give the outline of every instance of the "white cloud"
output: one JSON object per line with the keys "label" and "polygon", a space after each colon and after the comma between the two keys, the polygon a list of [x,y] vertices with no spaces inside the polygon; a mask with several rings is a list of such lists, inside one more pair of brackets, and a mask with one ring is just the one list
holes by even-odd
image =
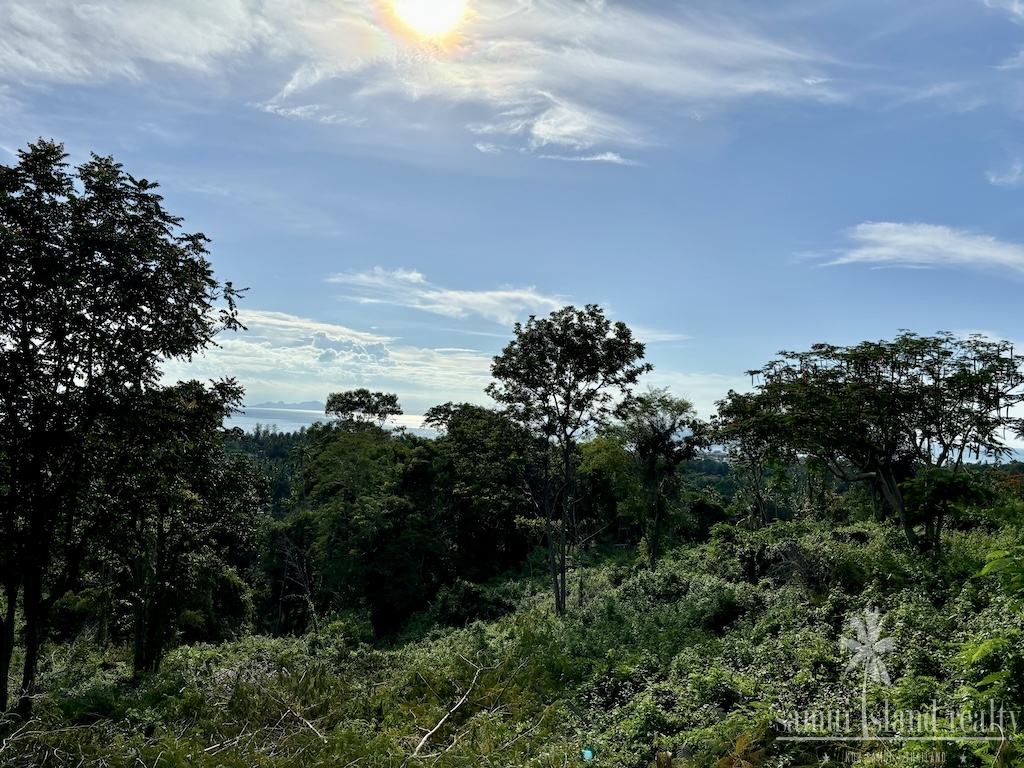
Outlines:
{"label": "white cloud", "polygon": [[371,271],[355,273],[343,273],[331,276],[327,281],[360,289],[346,298],[361,303],[380,303],[416,309],[453,318],[464,318],[475,315],[509,326],[525,313],[546,313],[559,308],[565,303],[560,297],[541,294],[533,287],[507,287],[480,291],[448,289],[429,283],[422,274],[414,270],[386,270],[378,267]]}
{"label": "white cloud", "polygon": [[992,91],[978,82],[962,80],[933,83],[919,86],[897,86],[889,90],[898,95],[893,102],[893,106],[904,106],[927,102],[938,105],[942,108],[961,114],[966,114],[990,103],[994,97]]}
{"label": "white cloud", "polygon": [[613,152],[604,152],[599,154],[580,156],[554,155],[539,155],[541,159],[578,162],[602,162],[623,165],[635,166],[640,164],[638,162],[624,158],[618,154]]}
{"label": "white cloud", "polygon": [[10,86],[6,85],[0,84],[0,115],[5,115],[14,114],[20,107],[20,105],[13,95]]}
{"label": "white cloud", "polygon": [[362,386],[398,393],[408,413],[420,413],[432,405],[450,400],[483,402],[483,391],[490,379],[491,355],[470,349],[439,348],[435,349],[404,345],[391,337],[358,331],[347,327],[277,312],[243,310],[239,316],[249,331],[223,334],[217,338],[219,347],[211,348],[191,362],[177,360],[165,362],[165,382],[191,378],[236,377],[245,389],[248,402],[267,400],[324,400],[329,392]]}
{"label": "white cloud", "polygon": [[182,0],[173,4],[152,0],[107,0],[101,3],[74,3],[63,0],[10,0],[5,4],[3,29],[0,33],[0,71],[12,81],[95,82],[115,77],[140,78],[146,64],[167,64],[192,70],[210,71],[227,57],[259,47],[273,48],[275,31],[268,17],[253,13],[249,3],[242,0],[219,0],[215,4],[199,0]]}
{"label": "white cloud", "polygon": [[1011,19],[1018,22],[1024,22],[1024,1],[1020,0],[982,0],[987,7],[1007,12]]}
{"label": "white cloud", "polygon": [[999,240],[991,236],[978,234],[948,226],[919,223],[867,222],[855,226],[848,234],[854,245],[841,251],[829,264],[867,263],[877,266],[929,267],[952,266],[983,267],[998,267],[1024,272],[1024,245]]}
{"label": "white cloud", "polygon": [[633,326],[632,328],[634,337],[638,340],[645,343],[652,343],[681,341],[691,339],[690,335],[678,332],[668,331],[642,326]]}
{"label": "white cloud", "polygon": [[269,113],[288,118],[310,120],[326,124],[335,124],[355,126],[359,127],[366,125],[367,119],[341,114],[332,110],[328,106],[312,104],[290,107],[269,103],[254,105]]}
{"label": "white cloud", "polygon": [[1001,173],[989,171],[985,174],[990,184],[997,186],[1012,188],[1016,188],[1024,184],[1024,162],[1019,158],[1013,160],[1009,167]]}
{"label": "white cloud", "polygon": [[999,70],[1016,70],[1024,67],[1024,49],[1021,49],[1012,56],[1008,58],[996,67]]}
{"label": "white cloud", "polygon": [[483,142],[479,142],[473,145],[480,152],[487,154],[499,154],[503,152],[503,148],[499,145]]}
{"label": "white cloud", "polygon": [[[551,146],[584,150],[600,146],[631,146],[649,141],[658,118],[634,107],[640,99],[657,98],[659,115],[677,108],[679,114],[710,111],[753,97],[820,100],[838,99],[820,70],[830,62],[805,46],[780,43],[748,22],[681,5],[657,13],[622,4],[561,0],[478,0],[457,41],[446,47],[412,42],[389,23],[379,0],[219,0],[213,4],[204,0],[107,0],[85,4],[66,0],[5,0],[5,23],[0,29],[0,71],[6,81],[23,83],[98,82],[114,78],[145,80],[157,66],[211,74],[241,72],[255,64],[287,68],[262,108],[290,118],[373,126],[377,136],[405,125],[435,125],[453,119],[472,132],[503,137],[530,151]],[[457,112],[416,107],[434,101],[461,107]]]}

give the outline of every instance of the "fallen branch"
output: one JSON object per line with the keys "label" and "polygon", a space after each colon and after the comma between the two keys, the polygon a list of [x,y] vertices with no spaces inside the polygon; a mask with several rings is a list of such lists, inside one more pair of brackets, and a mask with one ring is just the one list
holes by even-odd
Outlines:
{"label": "fallen branch", "polygon": [[474,677],[465,693],[462,697],[440,720],[434,727],[424,735],[412,754],[413,757],[417,756],[422,748],[427,742],[444,724],[468,699],[481,673],[488,668],[482,667],[477,667]]}
{"label": "fallen branch", "polygon": [[303,723],[320,738],[323,743],[328,743],[328,739],[308,720],[297,712],[282,698],[277,696],[258,682],[255,684],[269,696],[283,706],[286,710],[278,724],[282,722],[285,716],[289,714]]}

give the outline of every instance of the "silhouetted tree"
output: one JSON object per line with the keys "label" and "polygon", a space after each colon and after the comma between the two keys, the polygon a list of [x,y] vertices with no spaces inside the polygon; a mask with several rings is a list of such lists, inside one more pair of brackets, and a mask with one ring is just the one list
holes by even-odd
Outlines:
{"label": "silhouetted tree", "polygon": [[234,302],[239,292],[214,280],[202,234],[179,234],[180,220],[166,212],[152,182],[127,175],[113,159],[96,156],[71,172],[61,145],[42,140],[19,152],[16,166],[0,166],[0,381],[0,453],[4,458],[0,515],[2,584],[7,608],[0,631],[0,703],[6,707],[8,671],[14,639],[11,606],[20,598],[24,619],[24,661],[19,708],[23,716],[30,711],[48,603],[74,581],[85,550],[80,528],[93,488],[93,477],[106,458],[90,450],[96,432],[142,401],[158,379],[162,359],[190,356],[208,345],[220,328],[239,328]]}

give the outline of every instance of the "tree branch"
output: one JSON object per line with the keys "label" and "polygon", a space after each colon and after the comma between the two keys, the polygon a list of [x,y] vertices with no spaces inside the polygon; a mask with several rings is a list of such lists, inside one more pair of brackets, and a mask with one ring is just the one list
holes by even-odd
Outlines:
{"label": "tree branch", "polygon": [[467,701],[481,674],[485,670],[494,668],[492,667],[477,667],[473,679],[462,698],[446,713],[434,727],[424,735],[411,755],[416,757],[427,742],[461,706]]}

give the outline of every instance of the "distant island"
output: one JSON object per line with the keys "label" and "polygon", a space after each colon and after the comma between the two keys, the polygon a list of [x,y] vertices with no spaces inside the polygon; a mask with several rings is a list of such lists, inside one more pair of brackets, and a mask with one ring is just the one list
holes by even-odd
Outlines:
{"label": "distant island", "polygon": [[286,403],[282,401],[276,402],[267,402],[243,406],[243,408],[260,408],[290,410],[314,410],[324,412],[325,406],[324,402],[313,401],[309,401],[297,403]]}

